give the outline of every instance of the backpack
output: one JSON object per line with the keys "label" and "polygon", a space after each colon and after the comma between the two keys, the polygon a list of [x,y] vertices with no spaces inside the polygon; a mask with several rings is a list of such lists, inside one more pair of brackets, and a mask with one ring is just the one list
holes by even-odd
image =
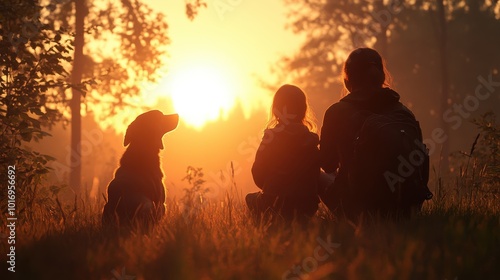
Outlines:
{"label": "backpack", "polygon": [[422,133],[419,123],[407,108],[399,103],[395,107],[383,112],[376,113],[366,110],[357,111],[352,120],[353,128],[357,129],[353,145],[354,149],[348,164],[348,179],[351,193],[361,204],[364,209],[379,210],[386,213],[399,212],[407,215],[416,208],[420,210],[423,202],[432,198],[432,194],[427,185],[429,177],[429,158],[428,151],[422,140]]}

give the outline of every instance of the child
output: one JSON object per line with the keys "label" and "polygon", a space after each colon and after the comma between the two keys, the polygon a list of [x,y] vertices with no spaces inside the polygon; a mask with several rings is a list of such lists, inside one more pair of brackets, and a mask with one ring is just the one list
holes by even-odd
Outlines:
{"label": "child", "polygon": [[297,218],[301,219],[313,216],[317,210],[319,201],[318,194],[318,178],[320,173],[319,152],[318,146],[320,137],[314,132],[316,128],[313,115],[309,109],[305,93],[298,87],[291,85],[283,85],[276,93],[273,100],[271,119],[265,131],[252,168],[253,180],[263,192],[251,193],[246,196],[246,203],[253,214],[259,215],[266,212],[277,213],[287,221]]}

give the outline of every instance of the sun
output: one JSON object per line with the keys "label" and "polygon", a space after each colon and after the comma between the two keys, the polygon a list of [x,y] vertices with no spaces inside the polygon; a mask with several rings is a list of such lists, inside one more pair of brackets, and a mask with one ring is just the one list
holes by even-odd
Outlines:
{"label": "sun", "polygon": [[206,65],[191,65],[180,69],[172,73],[170,94],[172,99],[173,105],[180,117],[182,121],[195,128],[200,129],[208,122],[215,121],[219,119],[229,112],[234,107],[237,99],[234,86],[232,85],[229,71],[222,70],[220,66],[208,64]]}

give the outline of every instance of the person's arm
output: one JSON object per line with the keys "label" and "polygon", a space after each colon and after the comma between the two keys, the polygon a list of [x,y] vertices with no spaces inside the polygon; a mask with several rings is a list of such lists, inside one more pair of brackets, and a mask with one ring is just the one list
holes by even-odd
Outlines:
{"label": "person's arm", "polygon": [[335,112],[334,108],[329,108],[326,112],[324,117],[323,124],[321,129],[320,142],[320,161],[322,169],[327,173],[334,173],[337,169],[339,165],[339,156],[337,148],[337,138],[339,134],[338,130],[338,120],[336,120]]}
{"label": "person's arm", "polygon": [[255,160],[251,169],[253,178],[256,185],[262,190],[263,190],[269,171],[269,165],[270,155],[269,157],[270,149],[270,143],[272,135],[269,135],[273,132],[267,129],[264,133],[263,139],[260,144],[256,154]]}

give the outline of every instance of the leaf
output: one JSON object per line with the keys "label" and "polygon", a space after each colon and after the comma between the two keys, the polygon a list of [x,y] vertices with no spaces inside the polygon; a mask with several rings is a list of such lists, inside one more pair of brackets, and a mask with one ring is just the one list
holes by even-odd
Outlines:
{"label": "leaf", "polygon": [[32,139],[32,133],[31,133],[25,132],[27,133],[22,133],[20,134],[23,141],[30,142]]}
{"label": "leaf", "polygon": [[46,174],[50,171],[48,169],[44,168],[42,169],[37,169],[35,172],[35,173],[40,175],[45,174]]}

